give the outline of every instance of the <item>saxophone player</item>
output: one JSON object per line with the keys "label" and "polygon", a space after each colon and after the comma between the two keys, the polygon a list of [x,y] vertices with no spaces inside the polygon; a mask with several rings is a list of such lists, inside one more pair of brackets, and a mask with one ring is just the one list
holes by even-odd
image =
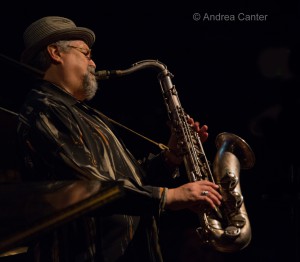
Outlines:
{"label": "saxophone player", "polygon": [[[21,57],[22,62],[44,72],[43,76],[37,80],[28,95],[20,111],[17,130],[22,166],[22,177],[24,181],[54,181],[75,179],[124,182],[125,196],[114,203],[107,213],[90,216],[83,216],[39,237],[30,243],[28,257],[34,261],[163,261],[159,244],[157,223],[164,210],[178,210],[189,209],[196,212],[205,205],[215,208],[221,204],[222,197],[218,192],[218,185],[206,180],[187,183],[175,188],[168,188],[168,184],[172,179],[173,172],[182,162],[181,156],[176,155],[176,137],[171,135],[168,146],[171,150],[166,150],[141,164],[131,155],[98,110],[90,107],[85,101],[92,99],[97,91],[97,82],[95,76],[96,65],[91,55],[91,49],[95,41],[95,33],[88,28],[76,26],[74,22],[68,18],[56,16],[47,16],[37,20],[27,27],[23,35],[25,47]],[[208,139],[207,126],[201,126],[190,117],[188,122],[199,134],[202,141]]]}

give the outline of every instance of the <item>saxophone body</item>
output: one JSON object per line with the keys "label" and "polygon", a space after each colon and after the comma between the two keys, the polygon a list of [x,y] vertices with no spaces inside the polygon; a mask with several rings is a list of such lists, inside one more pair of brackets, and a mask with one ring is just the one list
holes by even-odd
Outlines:
{"label": "saxophone body", "polygon": [[243,249],[250,244],[252,235],[250,222],[247,214],[239,180],[241,168],[247,169],[253,166],[254,162],[254,155],[251,149],[245,141],[236,135],[229,133],[220,133],[216,139],[216,145],[218,150],[213,163],[213,174],[214,182],[219,185],[220,192],[223,198],[222,206],[220,208],[221,214],[221,218],[212,210],[208,210],[202,214],[199,218],[201,222],[197,232],[203,242],[213,247],[215,250],[223,252],[235,252]]}
{"label": "saxophone body", "polygon": [[196,230],[200,239],[201,244],[212,247],[214,250],[222,252],[235,252],[244,248],[251,242],[251,228],[249,219],[246,210],[239,181],[240,169],[249,169],[254,165],[255,159],[253,152],[248,144],[240,137],[230,133],[222,133],[217,136],[216,141],[217,152],[213,164],[213,172],[211,172],[210,165],[207,159],[199,136],[187,122],[188,116],[181,105],[176,89],[171,80],[173,76],[167,69],[165,65],[156,60],[145,60],[134,64],[129,69],[108,71],[106,70],[96,72],[96,79],[100,80],[123,76],[147,68],[153,68],[159,71],[158,78],[169,118],[172,124],[172,128],[177,137],[177,149],[183,157],[187,177],[190,182],[204,180],[208,180],[219,185],[219,191],[223,198],[223,202],[220,208],[216,210],[206,207],[198,214],[200,225]]}

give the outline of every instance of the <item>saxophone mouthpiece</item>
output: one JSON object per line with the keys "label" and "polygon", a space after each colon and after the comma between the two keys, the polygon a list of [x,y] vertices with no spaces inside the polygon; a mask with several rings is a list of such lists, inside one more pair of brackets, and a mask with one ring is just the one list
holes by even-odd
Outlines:
{"label": "saxophone mouthpiece", "polygon": [[110,71],[106,70],[99,70],[101,71],[96,71],[95,74],[94,74],[97,80],[104,80],[109,79],[110,73]]}
{"label": "saxophone mouthpiece", "polygon": [[101,71],[96,71],[95,74],[94,74],[97,80],[105,80],[113,78],[122,76],[123,74],[121,70],[99,70]]}

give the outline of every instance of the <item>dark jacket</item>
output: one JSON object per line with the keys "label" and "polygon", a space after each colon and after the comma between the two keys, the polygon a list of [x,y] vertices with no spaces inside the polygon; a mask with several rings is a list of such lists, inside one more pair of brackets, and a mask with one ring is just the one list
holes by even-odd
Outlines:
{"label": "dark jacket", "polygon": [[21,110],[17,129],[22,163],[24,167],[22,174],[25,181],[39,181],[78,180],[122,181],[124,185],[125,195],[104,212],[89,214],[58,228],[47,234],[42,234],[34,244],[31,249],[37,261],[145,261],[162,261],[158,243],[156,220],[159,216],[161,201],[159,187],[153,186],[163,176],[167,176],[171,172],[164,164],[161,156],[154,157],[146,162],[142,168],[118,138],[103,118],[101,113],[76,99],[60,88],[46,81],[39,81],[36,88],[30,92]]}

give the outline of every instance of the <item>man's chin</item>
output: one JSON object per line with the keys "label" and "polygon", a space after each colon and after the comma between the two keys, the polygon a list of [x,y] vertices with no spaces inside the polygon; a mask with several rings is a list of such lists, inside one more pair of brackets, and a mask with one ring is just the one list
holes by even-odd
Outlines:
{"label": "man's chin", "polygon": [[85,91],[86,95],[86,100],[90,100],[95,96],[98,89],[98,86],[96,85],[94,86],[90,86],[85,90],[86,92]]}

